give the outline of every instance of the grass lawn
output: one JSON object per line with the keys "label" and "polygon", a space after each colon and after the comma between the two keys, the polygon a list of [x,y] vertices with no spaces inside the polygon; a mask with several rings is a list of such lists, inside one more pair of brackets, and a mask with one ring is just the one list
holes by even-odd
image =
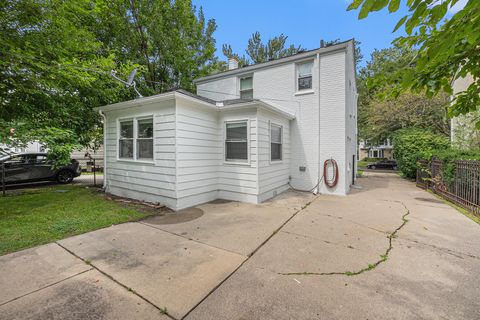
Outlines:
{"label": "grass lawn", "polygon": [[69,185],[27,190],[19,194],[11,194],[0,198],[0,255],[42,244],[116,224],[125,222],[138,220],[153,214],[152,210],[145,210],[139,205],[127,205],[111,200],[107,200],[103,194],[96,191],[96,189]]}
{"label": "grass lawn", "polygon": [[375,161],[358,161],[357,164],[358,168],[367,168],[365,167],[369,164],[375,163]]}

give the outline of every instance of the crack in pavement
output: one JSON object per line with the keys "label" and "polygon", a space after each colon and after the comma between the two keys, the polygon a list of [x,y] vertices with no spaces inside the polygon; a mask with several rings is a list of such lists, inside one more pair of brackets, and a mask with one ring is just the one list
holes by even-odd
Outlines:
{"label": "crack in pavement", "polygon": [[387,260],[388,256],[390,252],[393,248],[393,244],[392,242],[396,235],[406,224],[409,220],[405,218],[410,214],[409,210],[403,202],[396,200],[382,200],[385,201],[400,203],[405,209],[406,211],[402,216],[402,224],[398,227],[391,233],[387,237],[389,240],[389,245],[384,254],[380,255],[381,259],[372,264],[368,264],[368,266],[362,269],[355,271],[331,272],[299,272],[277,273],[282,275],[313,276],[325,276],[338,275],[355,276],[374,269],[379,265]]}

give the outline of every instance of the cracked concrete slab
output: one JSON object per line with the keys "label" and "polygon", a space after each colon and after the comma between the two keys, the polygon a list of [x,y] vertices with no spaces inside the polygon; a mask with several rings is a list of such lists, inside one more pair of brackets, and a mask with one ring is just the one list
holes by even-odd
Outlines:
{"label": "cracked concrete slab", "polygon": [[159,308],[166,308],[169,314],[180,319],[218,284],[222,281],[242,263],[246,257],[209,246],[193,241],[138,223],[126,223],[59,241],[61,245],[124,285],[150,301]]}
{"label": "cracked concrete slab", "polygon": [[[468,238],[467,247],[480,247],[480,227],[453,209],[439,205],[432,209],[432,227],[438,234],[422,234],[427,244],[416,243],[412,240],[405,240],[405,236],[416,236],[431,216],[414,198],[433,196],[416,188],[413,184],[394,175],[381,174],[360,179],[363,189],[354,191],[349,197],[336,198],[321,196],[292,219],[234,274],[188,315],[187,319],[449,319],[480,319],[480,304],[475,293],[480,291],[480,278],[476,276],[480,267],[479,259],[454,250],[462,248],[462,242]],[[279,268],[301,271],[344,271],[362,265],[361,261],[374,262],[376,255],[357,256],[340,248],[331,249],[324,241],[324,236],[328,235],[337,243],[345,243],[338,231],[345,230],[360,234],[365,230],[359,225],[390,232],[402,225],[403,210],[398,210],[398,200],[409,208],[408,221],[392,240],[392,249],[389,253],[388,259],[373,269],[355,276],[339,275],[283,275],[278,273]],[[367,241],[365,248],[372,254],[382,247]],[[452,223],[459,224],[449,232]],[[455,236],[463,227],[465,233]],[[378,231],[366,228],[366,233]],[[352,228],[351,223],[357,224],[357,228]],[[442,229],[445,237],[440,237]]]}
{"label": "cracked concrete slab", "polygon": [[[275,202],[259,205],[228,201],[216,201],[178,212],[146,219],[142,223],[191,239],[246,256],[250,254],[278,228],[298,210],[294,208],[300,207],[311,198],[288,193],[293,196],[283,195],[280,200],[284,206],[277,206]],[[196,216],[186,222],[183,215]]]}
{"label": "cracked concrete slab", "polygon": [[0,257],[0,305],[5,303],[11,300],[40,289],[90,269],[92,268],[79,259],[73,256],[57,245],[53,243],[5,255]]}
{"label": "cracked concrete slab", "polygon": [[247,320],[260,319],[353,319],[475,319],[479,318],[480,303],[476,297],[480,282],[471,277],[478,272],[478,264],[472,258],[464,259],[434,251],[424,247],[401,240],[394,240],[395,248],[387,262],[377,267],[374,271],[355,276],[283,276],[258,265],[254,258],[249,261],[189,315],[186,319],[190,320],[197,319],[243,319]]}
{"label": "cracked concrete slab", "polygon": [[170,319],[153,306],[114,282],[96,270],[90,270],[44,289],[25,296],[0,307],[0,319],[10,320],[21,319],[63,319],[76,320],[93,319],[118,320],[143,319],[147,320],[154,319],[165,320]]}
{"label": "cracked concrete slab", "polygon": [[366,252],[354,248],[350,248],[343,244],[326,243],[325,241],[286,232],[280,231],[269,241],[252,257],[251,261],[260,268],[264,268],[276,273],[291,273],[314,272],[318,273],[356,271],[368,267],[369,263],[376,262],[385,251],[388,246],[388,242],[385,237],[383,242],[384,246],[383,250]]}

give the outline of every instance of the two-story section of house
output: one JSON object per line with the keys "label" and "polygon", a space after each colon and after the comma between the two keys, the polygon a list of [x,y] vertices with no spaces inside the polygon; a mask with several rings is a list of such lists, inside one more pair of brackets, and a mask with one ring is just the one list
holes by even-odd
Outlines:
{"label": "two-story section of house", "polygon": [[160,202],[176,210],[217,199],[222,199],[260,203],[290,188],[339,195],[347,195],[355,178],[357,119],[357,102],[353,40],[338,44],[304,52],[287,57],[241,68],[231,59],[229,70],[201,78],[196,80],[197,94],[179,90],[97,108],[104,118],[105,145],[104,186],[108,193],[153,202]]}
{"label": "two-story section of house", "polygon": [[[318,186],[320,192],[346,195],[355,179],[355,161],[357,138],[357,95],[355,77],[354,45],[352,40],[343,43],[301,53],[288,57],[242,68],[234,61],[230,61],[228,71],[195,80],[198,95],[217,101],[233,99],[258,99],[288,110],[295,114],[295,119],[291,120],[288,131],[290,140],[288,154],[281,168],[260,158],[259,169],[260,187],[270,182],[269,178],[276,172],[284,172],[283,184],[288,180],[293,187],[304,190],[315,190]],[[324,182],[324,162],[329,159],[333,159],[337,162],[339,170],[339,181],[335,187],[327,188]],[[269,120],[260,118],[259,125],[267,129]]]}

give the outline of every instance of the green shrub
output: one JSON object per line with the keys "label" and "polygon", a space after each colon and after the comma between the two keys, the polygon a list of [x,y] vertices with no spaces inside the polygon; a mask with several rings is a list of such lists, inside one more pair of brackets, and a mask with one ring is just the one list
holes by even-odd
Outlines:
{"label": "green shrub", "polygon": [[430,158],[441,150],[448,149],[450,145],[448,137],[436,134],[426,130],[414,128],[400,129],[395,133],[393,141],[394,147],[394,152],[398,167],[400,171],[405,177],[413,179],[416,177],[417,161],[422,158]]}

